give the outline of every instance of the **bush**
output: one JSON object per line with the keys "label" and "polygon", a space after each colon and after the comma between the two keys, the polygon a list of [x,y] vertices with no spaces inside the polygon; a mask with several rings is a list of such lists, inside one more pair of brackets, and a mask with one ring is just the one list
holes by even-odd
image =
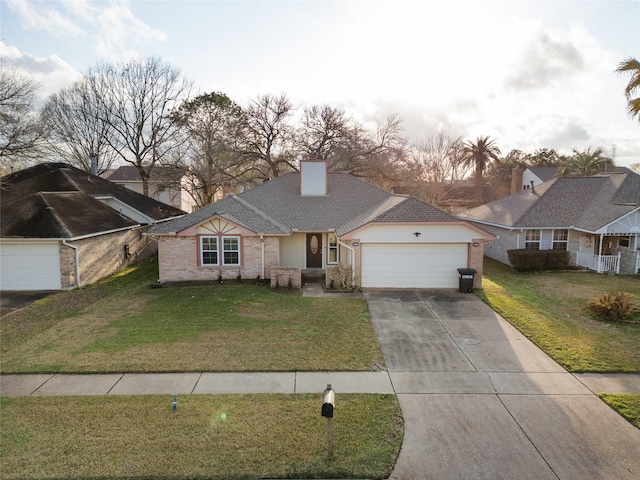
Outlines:
{"label": "bush", "polygon": [[623,320],[629,318],[635,313],[639,311],[638,307],[634,304],[632,295],[624,292],[615,292],[613,293],[606,293],[597,298],[591,299],[588,304],[589,311],[596,316],[606,320],[615,321]]}
{"label": "bush", "polygon": [[515,270],[520,271],[565,269],[569,266],[570,255],[568,251],[558,250],[515,249],[507,251],[509,261]]}
{"label": "bush", "polygon": [[340,289],[347,292],[352,292],[356,290],[357,286],[354,280],[351,266],[347,266],[340,264],[335,267],[335,275],[339,284]]}
{"label": "bush", "polygon": [[566,269],[569,265],[570,257],[570,253],[565,250],[546,250],[545,264],[545,268],[550,270],[561,269]]}
{"label": "bush", "polygon": [[546,251],[529,249],[518,249],[516,250],[507,250],[509,261],[513,267],[513,268],[519,271],[538,270],[544,269],[546,256]]}

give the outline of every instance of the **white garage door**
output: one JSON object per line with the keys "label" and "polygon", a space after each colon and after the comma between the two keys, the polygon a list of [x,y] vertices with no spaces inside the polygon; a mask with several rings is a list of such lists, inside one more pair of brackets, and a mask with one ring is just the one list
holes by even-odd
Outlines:
{"label": "white garage door", "polygon": [[375,288],[457,288],[459,284],[459,275],[456,268],[467,268],[467,244],[362,244],[362,287]]}
{"label": "white garage door", "polygon": [[58,243],[53,244],[4,244],[0,245],[0,290],[8,291],[15,290],[61,290],[59,250]]}

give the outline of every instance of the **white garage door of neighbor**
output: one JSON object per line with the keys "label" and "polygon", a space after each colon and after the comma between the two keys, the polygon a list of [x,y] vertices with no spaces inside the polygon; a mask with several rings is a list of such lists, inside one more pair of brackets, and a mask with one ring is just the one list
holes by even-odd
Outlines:
{"label": "white garage door of neighbor", "polygon": [[459,275],[456,268],[465,268],[467,264],[467,244],[362,244],[362,287],[375,288],[455,288],[459,286]]}
{"label": "white garage door of neighbor", "polygon": [[3,244],[0,248],[0,289],[5,291],[18,290],[61,290],[59,249],[57,244],[25,244],[21,245]]}

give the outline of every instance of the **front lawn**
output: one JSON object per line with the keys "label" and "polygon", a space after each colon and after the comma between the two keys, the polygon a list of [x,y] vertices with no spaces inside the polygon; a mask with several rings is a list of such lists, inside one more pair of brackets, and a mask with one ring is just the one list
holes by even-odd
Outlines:
{"label": "front lawn", "polygon": [[395,463],[402,441],[402,421],[398,403],[394,395],[340,395],[336,401],[333,458],[327,459],[327,420],[320,416],[321,398],[317,395],[179,395],[177,411],[171,409],[171,396],[145,396],[50,397],[1,398],[2,435],[0,439],[0,476],[4,479],[162,478],[181,479],[300,478],[388,478]]}
{"label": "front lawn", "polygon": [[[611,276],[588,272],[546,272],[520,273],[505,265],[485,257],[483,285],[485,289],[476,293],[489,305],[567,370],[571,372],[640,372],[640,325],[604,322],[590,316],[586,310],[587,301],[604,293],[621,291],[631,293],[635,298],[636,304],[640,306],[640,279],[632,276]],[[640,314],[636,314],[633,319],[640,322]]]}
{"label": "front lawn", "polygon": [[3,319],[0,350],[2,373],[116,372],[263,371],[346,371],[370,370],[384,361],[363,299],[325,298],[307,298],[285,287],[275,291],[267,287],[233,281],[203,285],[176,285],[157,288],[157,261],[155,257],[96,284],[78,290],[57,293]]}

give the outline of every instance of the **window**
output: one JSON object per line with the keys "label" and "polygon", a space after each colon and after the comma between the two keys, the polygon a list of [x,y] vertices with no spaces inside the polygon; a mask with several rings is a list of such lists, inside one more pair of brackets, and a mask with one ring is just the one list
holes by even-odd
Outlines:
{"label": "window", "polygon": [[540,230],[527,230],[526,232],[525,249],[531,249],[540,250]]}
{"label": "window", "polygon": [[338,262],[338,248],[337,237],[335,233],[328,233],[328,263],[334,264]]}
{"label": "window", "polygon": [[553,230],[553,250],[567,250],[568,244],[568,230],[564,229],[560,230]]}
{"label": "window", "polygon": [[218,265],[218,241],[217,237],[201,237],[201,265]]}
{"label": "window", "polygon": [[223,265],[240,265],[240,237],[223,237]]}
{"label": "window", "polygon": [[619,237],[619,246],[629,248],[631,242],[630,241],[630,237],[626,236],[621,236],[623,237]]}

